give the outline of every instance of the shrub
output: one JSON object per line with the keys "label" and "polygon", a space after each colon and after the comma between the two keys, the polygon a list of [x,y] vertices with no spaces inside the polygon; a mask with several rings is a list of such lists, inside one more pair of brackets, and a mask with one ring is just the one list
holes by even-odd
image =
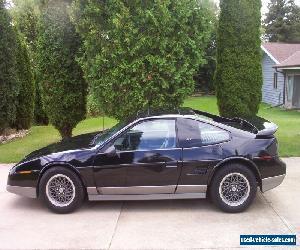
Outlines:
{"label": "shrub", "polygon": [[43,104],[41,99],[40,86],[40,82],[38,74],[36,62],[37,62],[36,55],[37,57],[37,45],[39,14],[39,7],[42,3],[40,1],[32,0],[13,0],[14,5],[10,8],[10,12],[12,15],[14,25],[22,35],[26,44],[32,70],[33,77],[34,81],[35,91],[34,120],[35,124],[40,125],[48,125],[48,119],[44,109]]}
{"label": "shrub", "polygon": [[75,60],[80,46],[80,40],[73,25],[70,21],[68,13],[68,3],[64,1],[49,1],[43,8],[42,14],[40,18],[40,23],[38,43],[38,64],[41,80],[41,90],[43,103],[50,122],[58,130],[63,138],[72,136],[72,129],[76,126],[78,122],[84,119],[86,110],[86,93],[87,87],[80,67]]}
{"label": "shrub", "polygon": [[96,117],[99,116],[104,115],[102,110],[100,108],[97,102],[97,101],[92,93],[89,93],[87,97],[87,115],[92,117]]}
{"label": "shrub", "polygon": [[202,4],[203,1],[193,0],[151,1],[141,1],[137,0],[127,1],[118,0],[114,1],[103,1],[93,0],[89,1],[75,0],[73,6],[73,19],[79,32],[84,40],[84,54],[80,61],[82,67],[93,94],[96,98],[99,105],[107,115],[121,119],[125,119],[139,110],[149,106],[153,108],[174,108],[180,106],[186,97],[194,91],[194,81],[193,77],[201,64],[205,62],[203,55],[210,35],[211,21],[211,12],[207,11],[207,5]]}
{"label": "shrub", "polygon": [[15,121],[16,117],[17,96],[19,92],[19,84],[17,75],[16,70],[16,53],[17,51],[16,34],[13,28],[10,17],[6,8],[6,0],[0,0],[0,132],[1,134],[9,125]]}
{"label": "shrub", "polygon": [[17,42],[18,46],[17,53],[17,73],[19,81],[20,87],[19,93],[17,97],[17,101],[16,118],[12,126],[19,129],[29,129],[31,125],[33,120],[34,110],[34,106],[35,88],[31,69],[29,56],[28,56],[26,44],[21,35],[19,33]]}
{"label": "shrub", "polygon": [[220,2],[221,10],[217,35],[217,64],[215,78],[215,82],[219,111],[222,116],[233,117],[233,116],[248,117],[254,116],[257,114],[261,100],[262,79],[260,37],[260,16],[261,0],[224,0]]}
{"label": "shrub", "polygon": [[42,100],[41,93],[41,89],[37,75],[36,73],[34,82],[35,86],[35,102],[34,117],[34,121],[36,125],[47,125],[49,124],[49,120],[45,111],[44,106]]}

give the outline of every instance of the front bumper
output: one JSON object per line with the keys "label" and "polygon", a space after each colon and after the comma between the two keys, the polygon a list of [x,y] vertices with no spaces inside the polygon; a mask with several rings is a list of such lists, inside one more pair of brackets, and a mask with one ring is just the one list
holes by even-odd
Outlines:
{"label": "front bumper", "polygon": [[6,189],[8,192],[23,196],[31,198],[37,198],[36,188],[32,187],[29,187],[15,186],[8,185],[7,184]]}
{"label": "front bumper", "polygon": [[274,177],[263,178],[262,181],[261,191],[264,192],[265,192],[278,186],[282,183],[285,177],[285,174],[281,174],[283,175],[274,176]]}

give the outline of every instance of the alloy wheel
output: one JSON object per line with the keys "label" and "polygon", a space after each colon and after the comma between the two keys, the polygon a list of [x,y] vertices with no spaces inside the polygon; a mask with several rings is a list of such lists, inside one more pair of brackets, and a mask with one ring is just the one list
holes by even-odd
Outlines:
{"label": "alloy wheel", "polygon": [[73,182],[68,176],[61,174],[56,174],[49,179],[46,185],[46,193],[47,197],[51,203],[55,206],[60,207],[65,207],[71,204],[73,201],[75,197],[75,187]]}
{"label": "alloy wheel", "polygon": [[248,199],[250,192],[250,185],[248,180],[243,174],[236,172],[235,173],[231,173],[226,175],[222,180],[219,186],[219,194],[223,202],[230,206],[238,206],[242,204]]}

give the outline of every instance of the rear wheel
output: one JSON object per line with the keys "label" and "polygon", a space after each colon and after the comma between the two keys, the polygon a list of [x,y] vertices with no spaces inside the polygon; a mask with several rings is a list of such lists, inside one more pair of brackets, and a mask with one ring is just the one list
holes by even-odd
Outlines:
{"label": "rear wheel", "polygon": [[256,194],[257,188],[257,184],[255,176],[251,170],[245,166],[238,164],[228,164],[230,165],[223,166],[215,174],[211,183],[210,190],[210,196],[213,202],[220,208],[224,211],[232,213],[241,212],[248,208],[252,202]]}
{"label": "rear wheel", "polygon": [[72,171],[66,168],[62,167],[53,167],[46,171],[42,177],[40,183],[39,196],[51,211],[58,213],[69,213],[73,211],[79,207],[83,202],[85,194],[81,181],[77,175]]}

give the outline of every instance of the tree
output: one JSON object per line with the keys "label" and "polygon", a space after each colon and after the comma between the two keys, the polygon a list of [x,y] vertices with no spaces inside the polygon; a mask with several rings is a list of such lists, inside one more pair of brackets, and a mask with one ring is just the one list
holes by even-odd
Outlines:
{"label": "tree", "polygon": [[206,61],[205,65],[201,65],[199,69],[195,78],[196,83],[195,88],[196,93],[197,91],[204,92],[208,94],[214,92],[214,85],[213,81],[216,65],[216,34],[215,29],[212,33],[209,45],[206,48],[204,57]]}
{"label": "tree", "polygon": [[244,117],[252,117],[256,115],[258,111],[261,98],[262,76],[260,43],[260,16],[261,0],[221,0],[220,5],[221,10],[217,35],[217,64],[215,76],[215,82],[219,111],[222,116],[231,117],[237,116]]}
{"label": "tree", "polygon": [[35,89],[35,93],[34,116],[34,120],[35,124],[40,125],[47,125],[49,124],[49,120],[45,111],[44,105],[42,101],[41,93],[41,89],[40,82],[37,72],[36,71],[34,76]]}
{"label": "tree", "polygon": [[300,7],[296,5],[294,0],[271,0],[268,6],[269,11],[266,15],[266,17],[263,22],[263,26],[265,30],[265,39],[270,42],[288,42],[295,43],[300,42]]}
{"label": "tree", "polygon": [[35,91],[34,120],[36,124],[48,125],[48,119],[44,109],[43,104],[41,99],[40,86],[40,78],[38,74],[36,62],[37,60],[36,56],[37,52],[38,23],[39,21],[39,8],[36,0],[13,0],[13,6],[10,10],[13,20],[14,24],[22,35],[26,44],[32,70],[35,87]]}
{"label": "tree", "polygon": [[16,117],[17,96],[19,92],[19,84],[17,75],[15,71],[16,67],[16,54],[17,48],[16,39],[16,35],[12,25],[11,19],[6,8],[6,0],[0,0],[0,133],[3,133],[4,130],[9,127],[9,125],[15,121]]}
{"label": "tree", "polygon": [[205,51],[204,55],[205,61],[206,61],[204,65],[201,65],[199,69],[195,78],[196,83],[195,87],[195,91],[203,91],[206,93],[212,93],[214,90],[213,78],[214,76],[216,65],[216,37],[218,21],[218,10],[217,6],[214,2],[208,1],[207,4],[208,4],[208,8],[211,12],[212,20],[212,30],[210,36],[209,43]]}
{"label": "tree", "polygon": [[84,40],[84,54],[80,61],[86,78],[90,85],[91,89],[101,108],[108,115],[121,119],[125,119],[140,110],[149,106],[153,108],[174,108],[180,106],[187,95],[193,92],[194,86],[193,77],[201,64],[205,62],[203,56],[210,35],[211,17],[206,6],[197,0],[147,1],[131,0],[100,1],[94,0],[89,1],[77,0],[73,2],[73,19],[79,32]]}
{"label": "tree", "polygon": [[23,36],[26,43],[30,48],[30,52],[35,51],[36,51],[36,42],[38,30],[37,28],[38,22],[38,5],[36,4],[36,0],[13,0],[13,6],[10,10],[13,20],[14,23],[18,30]]}
{"label": "tree", "polygon": [[287,19],[288,31],[287,40],[286,38],[285,42],[297,43],[300,43],[300,7],[297,5],[296,5],[294,0],[290,0],[289,3],[289,18]]}
{"label": "tree", "polygon": [[19,93],[17,97],[16,119],[11,126],[20,129],[29,129],[33,121],[34,109],[35,87],[32,74],[29,56],[27,50],[27,46],[21,34],[16,33],[18,34],[17,41],[17,61],[16,70],[20,86]]}
{"label": "tree", "polygon": [[84,80],[82,71],[76,60],[76,58],[81,42],[69,17],[68,12],[69,4],[64,1],[49,1],[43,6],[43,10],[40,18],[40,22],[38,44],[38,67],[41,78],[41,90],[43,103],[50,122],[60,133],[63,139],[72,136],[72,129],[85,117],[86,105],[86,98],[87,86]]}

